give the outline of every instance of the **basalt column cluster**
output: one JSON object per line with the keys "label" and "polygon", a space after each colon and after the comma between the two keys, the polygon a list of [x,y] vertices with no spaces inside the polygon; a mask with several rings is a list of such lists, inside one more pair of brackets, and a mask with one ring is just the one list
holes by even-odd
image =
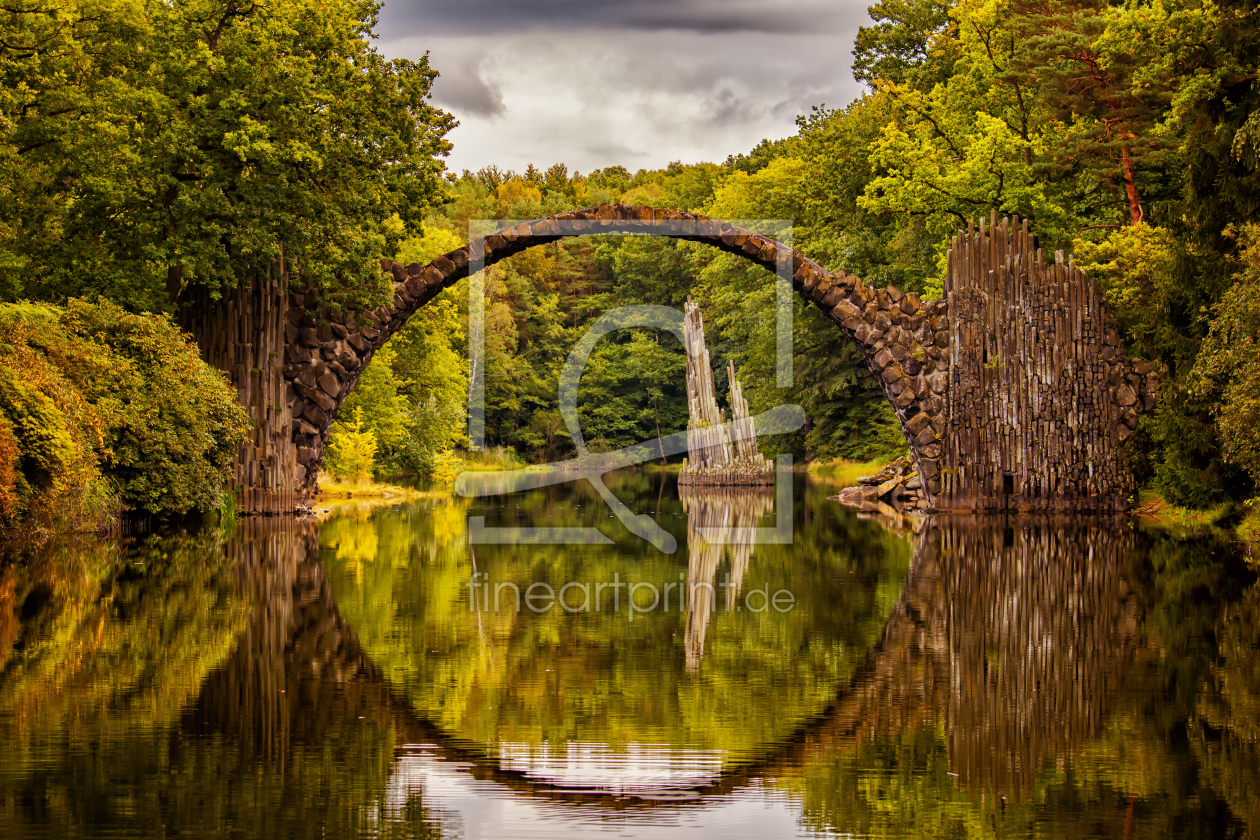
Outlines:
{"label": "basalt column cluster", "polygon": [[1016,218],[971,227],[954,238],[944,285],[950,313],[948,423],[942,439],[944,458],[937,508],[958,510],[1031,509],[1074,511],[1124,509],[1130,504],[1135,485],[1120,445],[1137,425],[1139,412],[1154,408],[1159,377],[1146,362],[1127,360],[1099,285],[1058,252],[1052,262],[1045,262],[1025,223]]}

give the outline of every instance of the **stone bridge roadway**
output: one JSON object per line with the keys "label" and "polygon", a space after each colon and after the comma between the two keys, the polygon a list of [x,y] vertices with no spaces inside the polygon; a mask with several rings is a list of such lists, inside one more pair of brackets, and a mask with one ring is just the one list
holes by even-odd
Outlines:
{"label": "stone bridge roadway", "polygon": [[[693,789],[703,797],[719,795],[833,754],[856,749],[865,739],[944,723],[951,771],[963,788],[985,797],[1026,795],[1044,762],[1065,758],[1101,732],[1125,664],[1140,646],[1140,609],[1123,575],[1136,538],[1113,521],[1010,520],[1007,528],[941,518],[908,535],[916,545],[911,570],[879,640],[849,686],[838,694],[832,706],[754,764],[724,769]],[[240,576],[255,604],[253,619],[228,662],[210,677],[186,719],[186,727],[227,737],[243,754],[278,763],[296,743],[319,744],[329,721],[365,719],[393,732],[394,749],[423,743],[435,758],[479,780],[493,780],[520,795],[613,808],[674,807],[680,804],[573,792],[574,785],[507,768],[485,754],[466,747],[416,713],[376,669],[338,613],[322,569],[314,525],[298,521],[246,520],[236,548]]]}
{"label": "stone bridge roadway", "polygon": [[619,233],[659,235],[704,243],[791,278],[792,288],[833,322],[845,339],[855,342],[901,424],[923,482],[928,506],[940,510],[1015,508],[1058,510],[1113,510],[1127,507],[1134,483],[1118,446],[1154,402],[1159,378],[1147,363],[1128,361],[1098,285],[1059,255],[1045,262],[1027,226],[1014,219],[984,221],[953,238],[941,300],[922,300],[914,293],[868,287],[854,275],[829,271],[803,254],[758,233],[695,214],[638,206],[601,205],[512,226],[445,255],[426,265],[381,263],[393,283],[393,303],[371,311],[344,312],[326,307],[317,291],[295,289],[283,267],[218,301],[190,292],[180,320],[196,337],[208,360],[230,374],[256,423],[254,438],[237,453],[236,478],[243,512],[288,513],[313,491],[331,424],[376,351],[423,305],[468,274],[534,246],[574,236]]}

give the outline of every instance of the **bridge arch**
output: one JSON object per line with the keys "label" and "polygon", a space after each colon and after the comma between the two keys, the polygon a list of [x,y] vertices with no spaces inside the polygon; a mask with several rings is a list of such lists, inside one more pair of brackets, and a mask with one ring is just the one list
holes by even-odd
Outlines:
{"label": "bridge arch", "polygon": [[942,300],[921,300],[917,294],[867,286],[855,275],[830,271],[798,251],[761,234],[702,215],[649,207],[605,204],[514,225],[420,265],[382,260],[381,270],[393,279],[393,303],[363,312],[334,312],[321,303],[318,291],[292,288],[283,265],[223,300],[195,299],[183,308],[182,322],[198,339],[209,362],[230,373],[258,427],[237,458],[238,506],[246,512],[285,513],[302,504],[312,494],[333,419],[377,350],[423,305],[470,273],[534,246],[576,236],[616,233],[647,233],[703,243],[774,271],[789,270],[793,289],[827,316],[857,346],[902,426],[929,506],[940,509],[1018,508],[1112,510],[1125,507],[1134,486],[1118,444],[1136,427],[1138,413],[1154,406],[1158,375],[1148,364],[1128,362],[1098,286],[1058,254],[1054,264],[1045,264],[1024,222],[992,219],[954,237]]}
{"label": "bridge arch", "polygon": [[330,315],[331,325],[320,335],[317,293],[291,294],[291,301],[302,313],[287,360],[298,401],[294,407],[294,430],[299,442],[298,461],[311,475],[320,463],[330,424],[374,352],[421,307],[443,290],[482,267],[488,267],[527,248],[576,236],[618,233],[655,235],[702,243],[753,262],[772,272],[789,270],[794,290],[836,322],[839,329],[862,349],[866,363],[897,414],[916,460],[940,454],[936,436],[945,431],[941,414],[946,383],[947,336],[945,329],[946,304],[890,289],[872,290],[853,275],[830,272],[800,252],[762,234],[702,215],[637,206],[603,205],[515,225],[485,237],[481,248],[465,246],[440,256],[427,265],[382,261],[382,270],[393,277],[394,304],[368,312]]}

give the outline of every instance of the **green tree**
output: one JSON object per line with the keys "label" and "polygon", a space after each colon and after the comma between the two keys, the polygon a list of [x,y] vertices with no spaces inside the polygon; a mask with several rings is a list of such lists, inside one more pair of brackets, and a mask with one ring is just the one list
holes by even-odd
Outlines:
{"label": "green tree", "polygon": [[378,7],[372,0],[165,3],[158,0],[35,0],[0,10],[4,45],[0,50],[0,238],[0,268],[5,295],[58,299],[91,289],[135,308],[161,309],[178,289],[195,283],[215,290],[234,286],[243,273],[282,257],[310,282],[326,287],[348,306],[380,303],[388,289],[375,260],[389,253],[438,193],[445,133],[455,122],[427,102],[435,72],[422,60],[385,59],[371,45]]}
{"label": "green tree", "polygon": [[673,335],[639,330],[630,330],[603,338],[584,370],[579,387],[578,402],[583,438],[593,451],[619,448],[684,430],[687,422],[685,387],[686,357]]}
{"label": "green tree", "polygon": [[244,438],[250,424],[225,376],[203,362],[195,345],[165,316],[133,315],[106,301],[94,305],[72,299],[62,319],[67,336],[66,351],[49,344],[48,351],[94,405],[109,429],[101,457],[106,474],[121,486],[121,499],[130,509],[180,513],[218,509],[235,449]]}
{"label": "green tree", "polygon": [[1161,113],[1170,96],[1166,82],[1158,75],[1142,72],[1168,47],[1161,36],[1168,24],[1170,8],[1158,4],[1136,3],[1112,5],[1094,0],[1049,3],[1044,0],[1017,0],[1013,5],[1013,19],[1004,32],[995,26],[986,40],[991,46],[998,37],[1010,40],[1012,57],[1003,79],[1038,95],[1054,119],[1068,127],[1052,151],[1053,171],[1089,173],[1112,198],[1112,203],[1126,207],[1128,223],[1138,225],[1146,216],[1140,183],[1143,166],[1155,166],[1160,152],[1168,146],[1167,137],[1157,128]]}
{"label": "green tree", "polygon": [[1260,225],[1250,223],[1238,231],[1242,267],[1234,286],[1217,307],[1210,331],[1200,351],[1195,371],[1195,389],[1200,396],[1212,396],[1222,450],[1226,459],[1245,469],[1260,486]]}
{"label": "green tree", "polygon": [[799,157],[809,177],[802,181],[801,212],[795,219],[794,238],[798,246],[826,265],[859,275],[868,285],[893,287],[930,296],[939,283],[937,267],[937,238],[928,232],[925,216],[862,206],[858,201],[880,169],[872,156],[878,141],[896,113],[897,101],[884,92],[865,96],[841,110],[818,108],[799,120]]}
{"label": "green tree", "polygon": [[958,5],[951,13],[957,24],[957,37],[947,47],[955,56],[949,77],[928,89],[888,81],[881,84],[880,93],[892,99],[885,126],[868,151],[877,168],[858,202],[868,213],[890,212],[923,217],[938,254],[942,255],[955,231],[994,209],[1001,214],[1018,214],[1033,221],[1041,240],[1066,245],[1080,226],[1084,204],[1071,178],[1051,180],[1041,176],[1063,138],[1063,125],[1048,118],[1045,105],[1035,99],[1018,83],[1003,83],[1019,49],[998,7],[980,2]]}
{"label": "green tree", "polygon": [[[376,354],[340,410],[341,417],[361,416],[364,427],[372,433],[377,443],[373,468],[377,474],[404,474],[430,475],[436,463],[436,456],[465,440],[467,368],[461,352],[465,341],[458,304],[460,291],[452,288],[419,310],[395,336]],[[402,244],[395,260],[405,263],[427,263],[438,255],[458,248],[462,244],[457,234],[430,223],[422,236],[411,237]],[[348,422],[334,422],[330,437],[330,447],[351,431]],[[330,469],[343,470],[338,458],[330,455]]]}
{"label": "green tree", "polygon": [[[372,434],[375,443],[374,454],[379,472],[396,472],[401,469],[399,461],[407,440],[410,400],[401,392],[402,384],[392,367],[397,355],[390,342],[382,347],[362,374],[356,387],[345,401],[339,411],[339,418],[352,417]],[[330,443],[343,435],[350,434],[354,424],[339,420],[333,424],[330,436]]]}
{"label": "green tree", "polygon": [[872,85],[882,80],[905,84],[916,80],[922,87],[940,79],[940,51],[933,49],[939,39],[948,37],[953,27],[949,15],[950,3],[939,0],[881,0],[868,8],[874,24],[860,27],[856,36],[853,53],[853,74],[858,81]]}
{"label": "green tree", "polygon": [[[905,445],[886,400],[869,375],[859,349],[813,307],[793,298],[793,386],[785,393],[777,387],[776,279],[771,273],[730,255],[714,255],[706,249],[701,277],[701,299],[712,328],[710,343],[719,338],[721,355],[735,359],[753,413],[763,411],[786,401],[799,403],[806,411],[807,425],[801,434],[780,445],[784,449],[803,450],[806,457],[867,459],[899,452]],[[830,205],[826,200],[811,204],[811,170],[802,159],[781,156],[751,175],[739,170],[732,172],[716,191],[707,211],[720,218],[801,220],[801,226],[790,229],[795,247],[816,254],[835,269],[846,268],[842,259],[825,257],[813,243],[832,244],[838,234],[819,222],[816,208]],[[783,237],[788,231],[770,230],[772,234]]]}

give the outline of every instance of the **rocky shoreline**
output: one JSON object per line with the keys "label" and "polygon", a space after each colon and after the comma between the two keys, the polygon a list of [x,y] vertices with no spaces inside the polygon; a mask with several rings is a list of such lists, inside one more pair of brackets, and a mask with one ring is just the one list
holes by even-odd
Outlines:
{"label": "rocky shoreline", "polygon": [[838,495],[829,498],[864,511],[885,513],[891,515],[900,515],[908,511],[917,511],[925,508],[925,497],[922,480],[909,457],[901,457],[886,466],[876,475],[857,478],[859,485],[843,489]]}

